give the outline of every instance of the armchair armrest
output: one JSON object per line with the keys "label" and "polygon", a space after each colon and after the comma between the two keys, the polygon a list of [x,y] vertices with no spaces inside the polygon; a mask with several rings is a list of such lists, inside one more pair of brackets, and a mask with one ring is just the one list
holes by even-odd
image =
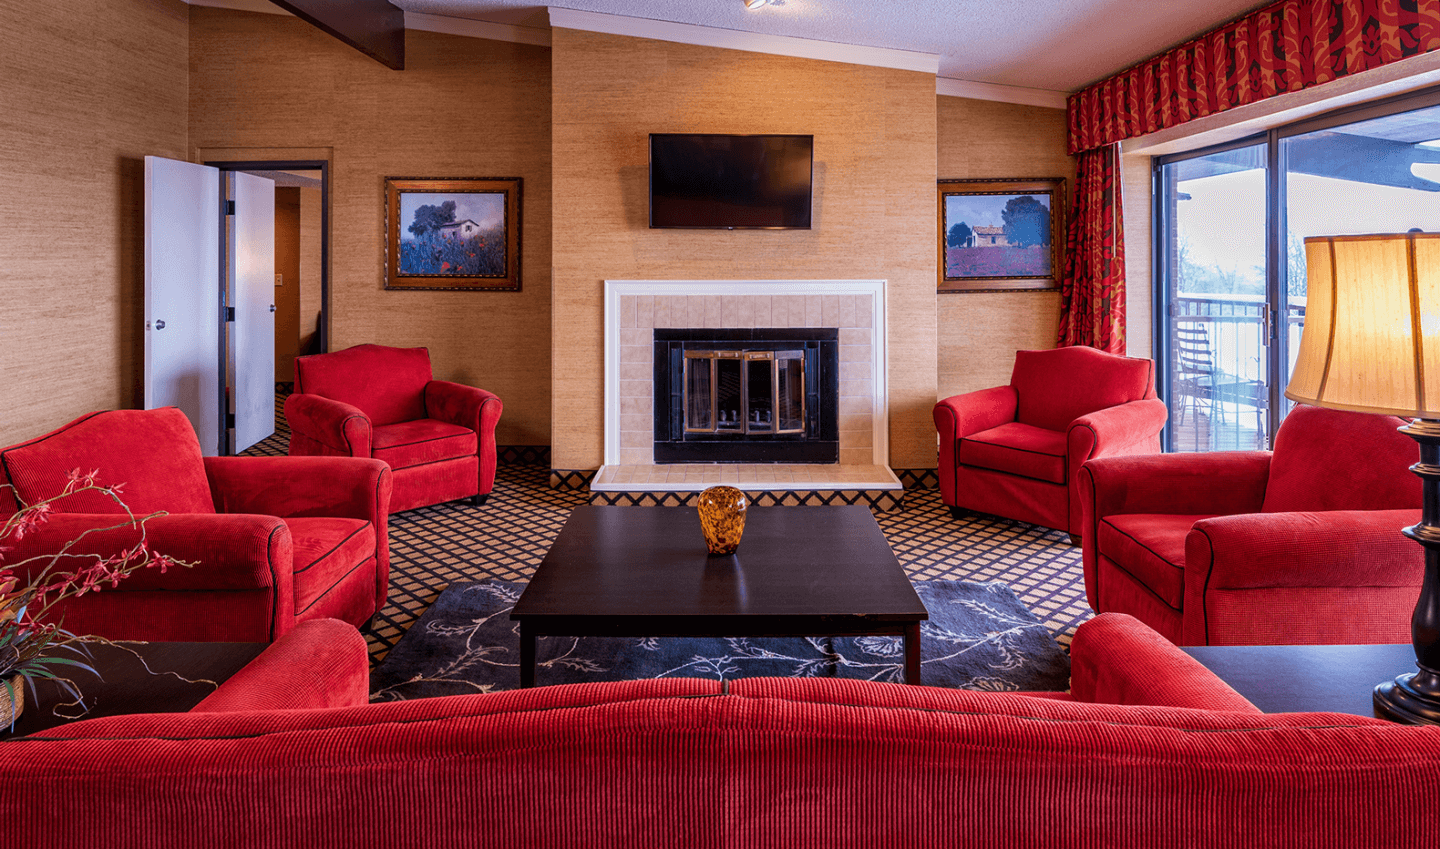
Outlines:
{"label": "armchair armrest", "polygon": [[191,713],[310,709],[363,705],[368,702],[369,666],[366,642],[355,627],[335,619],[319,619],[303,622],[279,639],[192,709]]}
{"label": "armchair armrest", "polygon": [[1222,514],[1258,512],[1261,508],[1268,479],[1271,454],[1267,451],[1231,451],[1188,454],[1154,454],[1096,458],[1083,463],[1079,473],[1083,503],[1095,521],[1107,515],[1125,513],[1180,514]]}
{"label": "armchair armrest", "polygon": [[1079,626],[1071,645],[1072,670],[1071,693],[1076,701],[1111,704],[1161,706],[1253,713],[1261,713],[1256,707],[1208,669],[1135,618],[1121,613],[1104,613]]}
{"label": "armchair armrest", "polygon": [[1072,475],[1084,461],[1096,457],[1158,452],[1158,435],[1168,417],[1168,410],[1163,402],[1156,399],[1140,399],[1089,413],[1073,421],[1067,430],[1067,453]]}
{"label": "armchair armrest", "polygon": [[295,393],[287,397],[285,403],[285,415],[292,432],[310,439],[343,456],[371,457],[373,425],[366,414],[354,406],[313,394]]}
{"label": "armchair armrest", "polygon": [[1419,590],[1424,570],[1424,548],[1400,533],[1403,527],[1420,521],[1420,509],[1397,509],[1393,510],[1263,513],[1223,516],[1198,521],[1186,538],[1186,594],[1216,589],[1244,589],[1292,587],[1413,587]]}
{"label": "armchair armrest", "polygon": [[446,381],[432,380],[424,387],[424,402],[427,415],[431,418],[471,429],[482,437],[488,433],[493,442],[494,428],[503,410],[503,403],[497,395],[482,389]]}
{"label": "armchair armrest", "polygon": [[940,401],[934,406],[933,417],[943,445],[947,439],[951,441],[1014,421],[1018,407],[1018,395],[1013,387],[1006,385],[953,396]]}
{"label": "armchair armrest", "polygon": [[388,520],[392,474],[387,464],[376,459],[341,457],[205,457],[204,461],[216,509],[223,513],[253,513],[282,517],[342,517],[368,520],[375,523],[382,537]]}
{"label": "armchair armrest", "polygon": [[[274,516],[205,514],[156,515],[144,522],[145,539],[150,549],[168,558],[193,563],[193,567],[144,568],[133,573],[114,587],[102,586],[101,593],[156,590],[179,591],[273,589],[279,597],[291,598],[292,540],[283,522]],[[69,570],[129,549],[141,540],[141,530],[129,524],[127,517],[108,514],[52,514],[46,523],[14,543],[13,550],[6,552],[5,563],[14,565],[30,557],[54,554],[72,540],[78,540],[57,566]]]}

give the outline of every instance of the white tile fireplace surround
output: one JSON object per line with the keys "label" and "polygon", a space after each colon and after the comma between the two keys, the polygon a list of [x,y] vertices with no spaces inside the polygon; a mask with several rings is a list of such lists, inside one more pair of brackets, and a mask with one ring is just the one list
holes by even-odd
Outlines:
{"label": "white tile fireplace surround", "polygon": [[[839,464],[811,468],[815,474],[793,476],[798,466],[775,466],[776,475],[785,481],[824,480],[843,482],[845,469],[868,467],[871,484],[875,475],[895,481],[888,467],[888,400],[886,392],[886,283],[882,280],[606,280],[605,285],[605,465],[596,481],[612,479],[617,468],[654,467],[654,330],[658,328],[838,328],[839,337]],[[691,483],[690,488],[720,474],[720,468],[672,464],[668,480]],[[765,482],[765,463],[737,468],[744,481]],[[654,473],[633,478],[655,481],[662,477]]]}

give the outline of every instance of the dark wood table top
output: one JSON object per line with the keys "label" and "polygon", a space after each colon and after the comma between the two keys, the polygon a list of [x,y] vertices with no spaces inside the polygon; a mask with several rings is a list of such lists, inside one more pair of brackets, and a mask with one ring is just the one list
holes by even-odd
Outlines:
{"label": "dark wood table top", "polygon": [[1401,674],[1417,671],[1414,647],[1408,643],[1391,645],[1208,646],[1182,647],[1183,651],[1195,658],[1265,713],[1303,712],[1333,712],[1374,717],[1372,695],[1375,686]]}
{"label": "dark wood table top", "polygon": [[90,646],[98,676],[72,667],[68,675],[84,698],[85,708],[72,704],[74,699],[53,682],[36,680],[37,701],[27,687],[24,710],[13,728],[0,725],[0,742],[83,719],[139,713],[171,713],[188,711],[267,648],[265,643],[232,643],[124,642],[113,647],[101,644]]}
{"label": "dark wood table top", "polygon": [[639,634],[649,622],[686,620],[677,632],[743,627],[746,619],[788,623],[783,631],[798,632],[810,627],[832,628],[845,621],[897,624],[928,619],[928,614],[868,508],[861,506],[817,507],[749,507],[741,545],[733,556],[709,556],[695,507],[585,506],[575,509],[512,611],[513,619],[534,622],[563,619],[575,622],[621,618],[640,621],[630,629]]}

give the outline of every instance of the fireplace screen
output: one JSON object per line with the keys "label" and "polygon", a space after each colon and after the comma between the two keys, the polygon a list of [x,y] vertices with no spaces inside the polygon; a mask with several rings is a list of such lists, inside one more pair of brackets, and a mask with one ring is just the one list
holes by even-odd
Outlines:
{"label": "fireplace screen", "polygon": [[801,433],[805,428],[805,358],[803,350],[686,350],[684,354],[683,400],[686,433],[774,434]]}

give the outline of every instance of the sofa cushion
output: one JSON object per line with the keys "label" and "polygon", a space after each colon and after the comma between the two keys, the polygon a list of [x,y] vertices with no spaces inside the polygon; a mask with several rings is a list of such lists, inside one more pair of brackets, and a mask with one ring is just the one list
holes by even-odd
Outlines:
{"label": "sofa cushion", "polygon": [[1415,508],[1421,507],[1421,481],[1409,468],[1419,457],[1417,443],[1396,430],[1406,421],[1392,416],[1327,409],[1298,404],[1288,415],[1276,435],[1262,512],[1305,512]]}
{"label": "sofa cushion", "polygon": [[363,344],[336,352],[296,358],[295,363],[295,392],[319,395],[354,406],[364,412],[375,426],[425,418],[424,389],[433,376],[427,348],[395,348],[379,345]]}
{"label": "sofa cushion", "polygon": [[1176,610],[1182,609],[1184,592],[1185,539],[1196,521],[1211,517],[1207,514],[1117,514],[1105,517],[1099,524],[1097,536],[1097,552],[1118,565]]}
{"label": "sofa cushion", "polygon": [[318,517],[285,518],[292,537],[294,572],[293,582],[294,610],[297,616],[338,583],[359,564],[374,557],[376,550],[375,528],[369,522],[357,519]]}
{"label": "sofa cushion", "polygon": [[962,438],[959,442],[957,459],[960,464],[994,470],[1059,484],[1066,483],[1066,433],[1012,422]]}
{"label": "sofa cushion", "polygon": [[[22,504],[31,504],[60,494],[66,486],[68,474],[74,469],[83,474],[97,470],[95,483],[106,486],[123,485],[119,496],[136,516],[163,510],[174,514],[215,512],[198,440],[190,422],[178,408],[169,407],[151,410],[125,410],[90,413],[50,433],[0,452],[0,461]],[[56,502],[55,512],[121,514],[126,511],[109,496],[87,491]]]}
{"label": "sofa cushion", "polygon": [[393,469],[401,469],[460,457],[475,456],[477,451],[477,435],[473,430],[433,419],[423,418],[416,420],[375,427],[373,434],[372,457],[386,462]]}

